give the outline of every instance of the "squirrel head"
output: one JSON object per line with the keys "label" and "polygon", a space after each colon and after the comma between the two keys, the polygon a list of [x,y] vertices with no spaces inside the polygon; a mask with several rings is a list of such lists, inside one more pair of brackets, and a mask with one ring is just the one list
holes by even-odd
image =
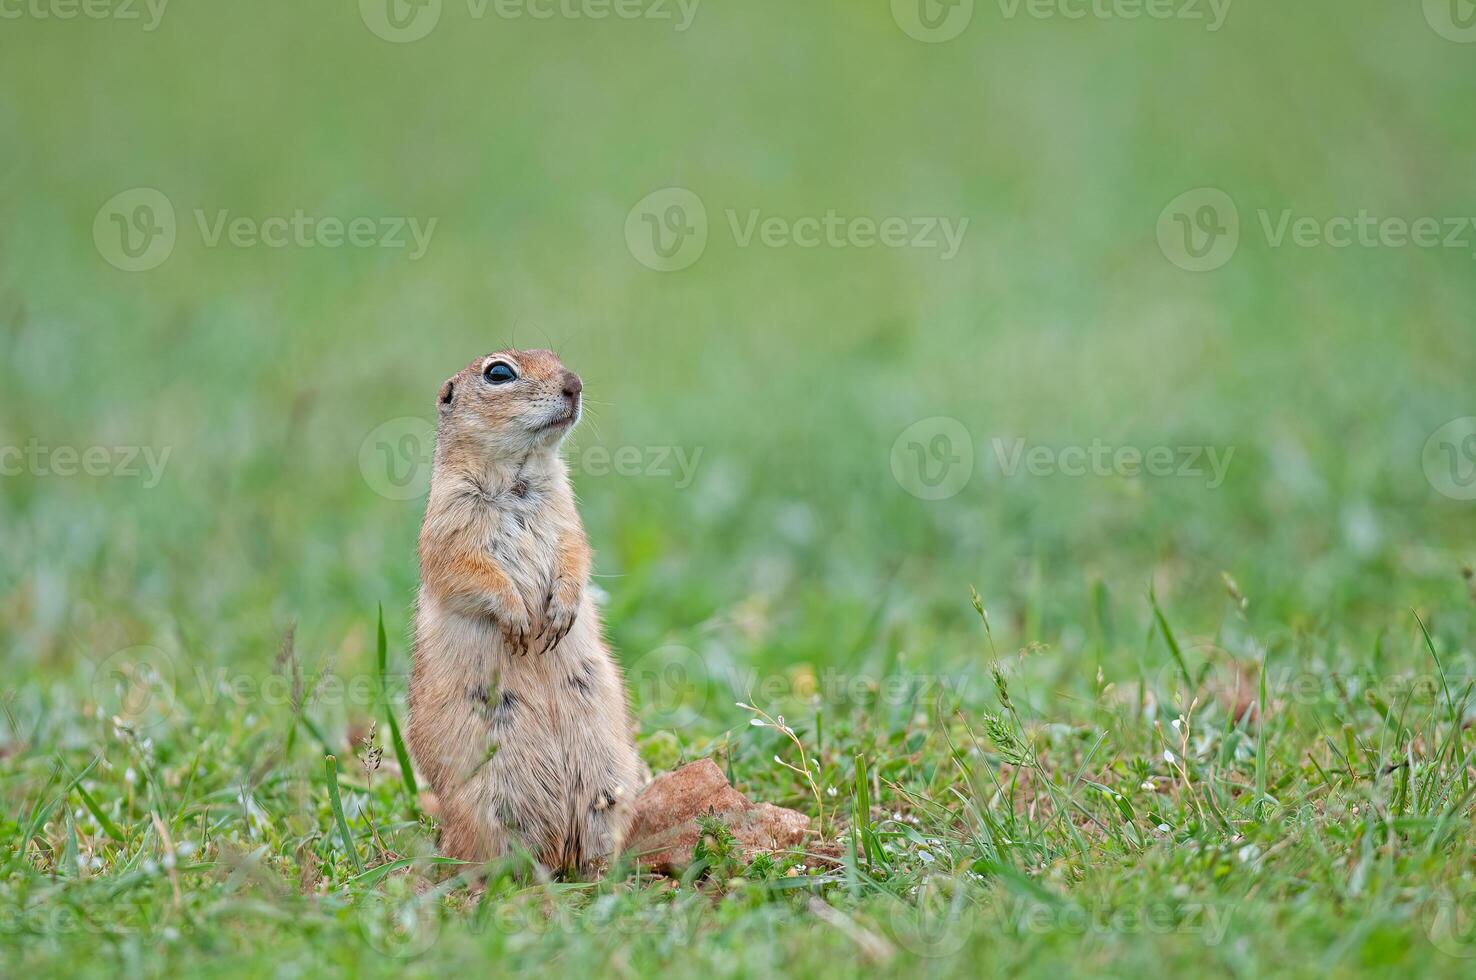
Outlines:
{"label": "squirrel head", "polygon": [[497,351],[474,361],[443,384],[438,397],[438,440],[455,443],[496,458],[520,457],[539,450],[553,451],[580,419],[582,400],[582,383],[578,375],[566,369],[556,354],[548,350],[508,350]]}

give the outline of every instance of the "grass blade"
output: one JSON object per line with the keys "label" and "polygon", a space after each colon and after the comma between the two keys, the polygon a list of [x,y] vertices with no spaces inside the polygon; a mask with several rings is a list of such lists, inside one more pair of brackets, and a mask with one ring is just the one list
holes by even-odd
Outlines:
{"label": "grass blade", "polygon": [[353,841],[343,809],[339,789],[336,757],[328,754],[325,758],[325,772],[332,810],[335,816],[341,838],[357,874],[363,874],[364,868]]}
{"label": "grass blade", "polygon": [[412,803],[418,798],[418,787],[410,757],[390,701],[387,677],[387,636],[384,624],[383,607],[381,602],[378,609],[377,640],[377,663],[380,692],[392,746],[401,772],[403,783]]}
{"label": "grass blade", "polygon": [[85,806],[98,822],[99,826],[107,836],[117,842],[122,843],[126,840],[125,836],[113,821],[109,818],[89,792],[78,782],[74,787],[79,794]]}
{"label": "grass blade", "polygon": [[1156,624],[1183,676],[1186,686],[1186,691],[1192,691],[1194,684],[1179,644],[1158,602],[1154,587],[1150,585],[1149,598]]}

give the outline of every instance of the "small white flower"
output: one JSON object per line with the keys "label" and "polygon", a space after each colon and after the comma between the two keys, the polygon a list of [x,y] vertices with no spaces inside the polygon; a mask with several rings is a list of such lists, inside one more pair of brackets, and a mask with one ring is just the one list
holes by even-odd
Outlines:
{"label": "small white flower", "polygon": [[1171,829],[1170,826],[1164,823],[1158,824],[1157,830],[1164,833],[1168,833]]}
{"label": "small white flower", "polygon": [[1165,761],[1170,764],[1174,764],[1175,757],[1171,750],[1165,749],[1163,756]]}
{"label": "small white flower", "polygon": [[750,720],[750,725],[757,727],[764,727],[765,724],[763,720],[756,718]]}
{"label": "small white flower", "polygon": [[1151,780],[1145,780],[1140,785],[1140,789],[1147,791],[1153,791],[1154,786]]}
{"label": "small white flower", "polygon": [[131,766],[126,769],[124,774],[125,782],[131,785],[136,783],[137,779],[137,773]]}

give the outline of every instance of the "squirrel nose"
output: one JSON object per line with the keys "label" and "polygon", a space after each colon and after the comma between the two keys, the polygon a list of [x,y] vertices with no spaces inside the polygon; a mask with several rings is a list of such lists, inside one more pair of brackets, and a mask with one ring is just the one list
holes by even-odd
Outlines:
{"label": "squirrel nose", "polygon": [[572,400],[578,396],[582,391],[582,382],[578,375],[566,370],[563,374],[562,379],[562,388],[564,396]]}

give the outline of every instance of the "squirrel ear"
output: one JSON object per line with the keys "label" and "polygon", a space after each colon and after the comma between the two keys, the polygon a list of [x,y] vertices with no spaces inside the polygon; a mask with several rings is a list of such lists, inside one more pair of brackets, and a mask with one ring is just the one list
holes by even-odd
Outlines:
{"label": "squirrel ear", "polygon": [[438,398],[439,403],[443,408],[448,406],[452,403],[455,385],[454,380],[449,380],[443,385]]}

